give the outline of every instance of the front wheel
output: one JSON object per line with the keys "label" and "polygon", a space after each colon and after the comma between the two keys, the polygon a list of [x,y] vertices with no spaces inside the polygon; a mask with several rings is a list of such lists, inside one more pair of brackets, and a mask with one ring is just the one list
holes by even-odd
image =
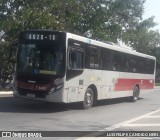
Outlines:
{"label": "front wheel", "polygon": [[91,88],[87,88],[86,92],[85,93],[83,104],[83,108],[86,109],[87,109],[91,108],[93,104],[94,98],[93,90]]}

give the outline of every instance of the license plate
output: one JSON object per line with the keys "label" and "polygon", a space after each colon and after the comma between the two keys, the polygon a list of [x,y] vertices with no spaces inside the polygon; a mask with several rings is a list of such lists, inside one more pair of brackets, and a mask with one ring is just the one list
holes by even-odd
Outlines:
{"label": "license plate", "polygon": [[35,98],[35,94],[29,94],[28,92],[27,96],[30,97]]}

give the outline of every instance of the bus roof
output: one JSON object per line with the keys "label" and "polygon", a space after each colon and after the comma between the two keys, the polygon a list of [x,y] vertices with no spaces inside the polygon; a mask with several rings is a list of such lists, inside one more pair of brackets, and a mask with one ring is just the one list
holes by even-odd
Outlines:
{"label": "bus roof", "polygon": [[111,42],[103,42],[92,39],[85,37],[74,34],[68,32],[60,31],[49,29],[32,29],[24,31],[25,32],[29,31],[34,32],[55,32],[64,33],[68,36],[66,37],[79,41],[93,45],[98,46],[105,48],[106,48],[117,51],[126,53],[135,55],[148,58],[156,60],[154,59],[157,59],[153,56],[145,54],[138,52],[134,51],[136,50],[129,49],[129,47],[120,46],[115,44]]}
{"label": "bus roof", "polygon": [[136,55],[142,57],[153,59],[155,60],[156,58],[153,56],[138,52],[137,52],[131,48],[124,46],[120,46],[111,42],[104,42],[98,41],[88,38],[77,35],[70,33],[66,32],[66,33],[68,37],[69,38],[76,39],[74,40],[80,41],[93,45],[102,47],[117,51],[126,53]]}

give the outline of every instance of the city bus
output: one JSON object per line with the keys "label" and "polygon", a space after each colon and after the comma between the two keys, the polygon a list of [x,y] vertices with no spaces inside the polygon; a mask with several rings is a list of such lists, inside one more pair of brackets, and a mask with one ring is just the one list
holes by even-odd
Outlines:
{"label": "city bus", "polygon": [[131,49],[108,42],[102,42],[70,33],[51,30],[29,30],[21,32],[18,39],[16,71],[15,74],[15,83],[14,96],[29,99],[50,102],[69,103],[76,102],[80,102],[84,109],[89,109],[99,100],[110,99],[114,98],[127,97],[134,102],[138,100],[140,93],[150,91],[154,88],[156,60],[155,57],[137,52]]}

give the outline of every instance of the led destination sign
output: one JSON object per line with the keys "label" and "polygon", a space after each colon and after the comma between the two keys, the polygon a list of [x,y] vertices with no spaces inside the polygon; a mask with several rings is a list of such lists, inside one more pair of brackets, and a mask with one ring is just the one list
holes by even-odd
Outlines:
{"label": "led destination sign", "polygon": [[57,40],[57,35],[51,34],[35,33],[28,33],[25,35],[25,39],[30,40],[49,40],[54,41],[52,40]]}

